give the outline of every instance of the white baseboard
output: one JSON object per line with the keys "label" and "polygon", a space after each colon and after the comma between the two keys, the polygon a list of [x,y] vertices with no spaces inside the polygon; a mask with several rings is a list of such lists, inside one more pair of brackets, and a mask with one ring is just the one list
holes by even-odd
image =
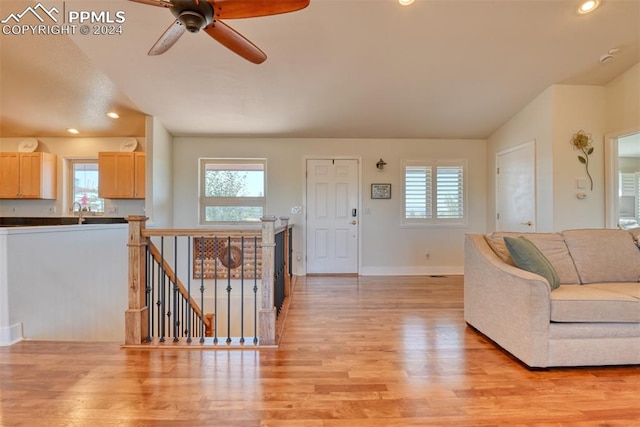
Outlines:
{"label": "white baseboard", "polygon": [[419,266],[413,267],[409,266],[407,267],[362,267],[359,274],[363,276],[398,276],[415,275],[419,276],[440,275],[462,275],[464,270],[462,266],[439,266],[431,267]]}
{"label": "white baseboard", "polygon": [[9,346],[23,340],[22,329],[22,325],[23,324],[19,323],[8,327],[0,327],[0,346]]}

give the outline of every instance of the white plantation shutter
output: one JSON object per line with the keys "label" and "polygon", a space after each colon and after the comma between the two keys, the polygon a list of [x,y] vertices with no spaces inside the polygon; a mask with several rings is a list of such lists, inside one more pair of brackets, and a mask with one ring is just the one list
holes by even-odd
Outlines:
{"label": "white plantation shutter", "polygon": [[437,166],[437,179],[436,194],[437,216],[439,218],[456,219],[463,218],[464,214],[463,179],[463,166]]}
{"label": "white plantation shutter", "polygon": [[404,161],[404,189],[403,212],[403,223],[408,224],[464,224],[466,220],[465,209],[465,190],[464,185],[465,161],[452,162],[434,161]]}
{"label": "white plantation shutter", "polygon": [[424,219],[432,217],[432,168],[427,166],[407,166],[405,170],[405,217],[409,218]]}

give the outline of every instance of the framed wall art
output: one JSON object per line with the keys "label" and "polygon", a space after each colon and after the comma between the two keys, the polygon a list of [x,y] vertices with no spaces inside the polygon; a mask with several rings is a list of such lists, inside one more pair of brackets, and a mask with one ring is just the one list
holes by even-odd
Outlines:
{"label": "framed wall art", "polygon": [[375,184],[371,184],[371,199],[391,199],[391,184],[383,184],[377,183]]}

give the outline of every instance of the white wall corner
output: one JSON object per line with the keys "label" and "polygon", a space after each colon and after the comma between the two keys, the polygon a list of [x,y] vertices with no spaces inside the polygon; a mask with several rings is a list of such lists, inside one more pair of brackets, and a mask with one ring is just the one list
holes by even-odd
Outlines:
{"label": "white wall corner", "polygon": [[23,336],[22,331],[23,331],[22,324],[18,323],[7,327],[0,327],[0,347],[6,346],[10,346],[14,344],[23,340]]}

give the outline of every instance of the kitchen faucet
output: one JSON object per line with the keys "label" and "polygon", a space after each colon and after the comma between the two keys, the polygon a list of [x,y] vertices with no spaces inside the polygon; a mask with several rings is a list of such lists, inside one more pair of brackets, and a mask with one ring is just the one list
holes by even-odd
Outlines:
{"label": "kitchen faucet", "polygon": [[76,204],[78,207],[78,224],[82,224],[83,223],[82,212],[82,205],[78,202],[74,202],[72,208],[72,212],[75,212]]}

